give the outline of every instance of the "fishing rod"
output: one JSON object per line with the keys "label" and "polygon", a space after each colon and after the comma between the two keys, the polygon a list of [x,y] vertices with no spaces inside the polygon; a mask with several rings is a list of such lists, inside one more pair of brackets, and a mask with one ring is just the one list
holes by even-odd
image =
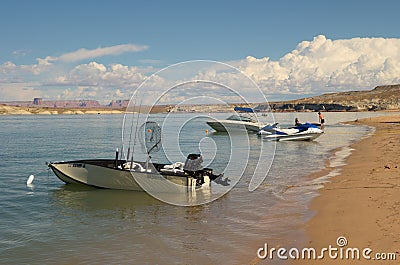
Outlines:
{"label": "fishing rod", "polygon": [[[132,133],[133,129],[132,131],[134,120],[134,109],[133,110],[131,124],[129,138],[127,154],[126,158],[128,162],[130,155],[130,149],[132,137]],[[135,107],[136,106],[137,94],[138,93],[137,89],[134,93],[133,98],[134,96],[134,104],[133,106]]]}
{"label": "fishing rod", "polygon": [[[132,170],[134,155],[135,151],[135,147],[136,143],[137,135],[139,121],[139,117],[141,110],[142,102],[142,98],[140,101],[139,108],[137,114],[136,124],[135,129],[135,135],[132,148],[132,153],[130,166],[130,170]],[[133,127],[134,114],[136,113],[133,113],[132,124]],[[137,98],[137,94],[136,92],[136,96]],[[133,105],[136,106],[136,105],[137,104]],[[136,102],[136,97],[135,100]]]}

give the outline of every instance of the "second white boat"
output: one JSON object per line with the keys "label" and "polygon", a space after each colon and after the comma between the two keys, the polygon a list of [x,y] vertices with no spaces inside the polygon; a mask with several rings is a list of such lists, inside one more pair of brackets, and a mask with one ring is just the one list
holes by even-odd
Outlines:
{"label": "second white boat", "polygon": [[235,107],[234,110],[238,112],[223,120],[215,120],[207,121],[208,125],[218,132],[231,132],[240,131],[257,132],[267,124],[260,123],[257,118],[255,114],[253,109],[249,108]]}

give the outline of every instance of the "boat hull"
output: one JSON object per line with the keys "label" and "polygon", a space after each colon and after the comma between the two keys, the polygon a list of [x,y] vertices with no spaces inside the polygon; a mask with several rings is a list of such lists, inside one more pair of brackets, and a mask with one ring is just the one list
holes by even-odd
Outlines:
{"label": "boat hull", "polygon": [[322,133],[309,133],[307,134],[286,135],[270,135],[264,136],[265,139],[273,141],[310,141],[315,139],[322,135],[320,134]]}
{"label": "boat hull", "polygon": [[219,121],[208,121],[207,124],[216,131],[219,132],[241,132],[245,131],[252,132],[258,132],[264,125],[258,123],[246,122],[236,121],[226,120],[223,120]]}
{"label": "boat hull", "polygon": [[266,126],[256,134],[263,136],[265,140],[266,139],[272,141],[309,141],[313,140],[317,138],[323,134],[323,130],[319,129],[316,125],[305,123],[294,127],[283,129],[279,128],[276,124],[270,126]]}
{"label": "boat hull", "polygon": [[[113,167],[114,160],[101,160],[97,161],[93,160],[89,161],[80,160],[78,161],[60,162],[50,163],[49,166],[57,177],[64,182],[68,184],[80,184],[100,188],[125,190],[142,191],[167,192],[179,192],[193,190],[199,187],[198,179],[191,177],[185,173],[173,174],[175,173],[160,173],[153,167],[150,171],[140,172],[120,167]],[[208,176],[204,176],[201,187],[210,187],[210,180]]]}

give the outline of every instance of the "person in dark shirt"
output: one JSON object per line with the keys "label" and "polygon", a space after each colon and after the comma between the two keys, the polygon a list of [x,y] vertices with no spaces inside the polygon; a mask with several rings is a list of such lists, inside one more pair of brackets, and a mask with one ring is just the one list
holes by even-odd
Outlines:
{"label": "person in dark shirt", "polygon": [[325,121],[324,116],[321,112],[318,112],[319,122],[321,125],[321,129],[323,129]]}

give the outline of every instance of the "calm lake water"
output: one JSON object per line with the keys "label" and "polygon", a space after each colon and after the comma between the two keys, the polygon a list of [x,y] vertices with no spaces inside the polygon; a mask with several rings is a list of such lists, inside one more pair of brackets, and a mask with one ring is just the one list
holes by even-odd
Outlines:
{"label": "calm lake water", "polygon": [[[350,153],[348,145],[369,133],[372,128],[357,126],[345,125],[340,122],[371,116],[386,115],[385,113],[326,113],[327,124],[324,135],[312,142],[266,142],[254,135],[247,136],[252,149],[249,155],[249,166],[231,191],[217,200],[204,205],[189,207],[174,206],[155,199],[143,192],[104,190],[66,185],[46,170],[45,162],[93,158],[114,158],[115,147],[120,147],[123,115],[44,115],[0,116],[0,264],[93,264],[97,263],[152,264],[248,264],[257,257],[257,249],[267,243],[271,246],[283,245],[289,247],[300,246],[307,240],[302,226],[313,214],[308,208],[312,198],[318,194],[318,189],[327,178],[313,180],[306,176],[320,170],[330,163],[333,168],[331,175],[337,174],[334,168],[343,165],[343,158]],[[242,165],[247,162],[236,157],[232,148],[243,145],[240,141],[228,140],[225,134],[209,134],[204,139],[206,126],[204,117],[188,122],[182,130],[186,135],[179,140],[180,152],[173,159],[182,159],[183,155],[201,149],[205,162],[218,173],[222,171],[231,156],[235,165]],[[254,192],[249,191],[251,160],[260,157],[259,145],[262,141],[264,148],[261,152],[269,159],[271,150],[276,149],[273,164],[268,172],[270,161],[260,162],[268,176]],[[318,122],[316,113],[278,113],[273,116],[282,126],[291,125],[297,116],[302,121]],[[172,128],[196,114],[173,114],[168,125]],[[174,142],[163,135],[163,142],[169,154],[174,154]],[[34,186],[27,188],[26,181],[30,174],[35,174]],[[153,154],[153,160],[164,162],[169,158],[160,154]],[[233,168],[224,175],[231,178],[242,174]],[[228,114],[211,114],[218,118],[225,118]],[[208,151],[207,146],[216,146],[217,150]],[[212,160],[206,160],[211,155],[216,157]],[[203,143],[199,145],[198,141],[204,138]]]}

